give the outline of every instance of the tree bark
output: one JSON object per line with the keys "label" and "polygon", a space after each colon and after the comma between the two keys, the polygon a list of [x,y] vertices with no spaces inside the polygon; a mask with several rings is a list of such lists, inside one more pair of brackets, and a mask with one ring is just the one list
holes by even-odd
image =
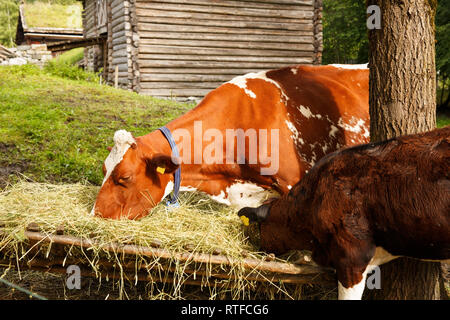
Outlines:
{"label": "tree bark", "polygon": [[370,111],[371,141],[378,141],[402,135],[428,131],[436,127],[436,85],[434,19],[436,7],[435,0],[369,0],[368,5],[377,5],[381,8],[382,29],[369,30],[370,104]]}
{"label": "tree bark", "polygon": [[[381,29],[369,30],[369,58],[370,78],[369,82],[370,128],[371,141],[375,142],[406,134],[412,134],[432,130],[436,125],[436,86],[434,18],[437,4],[437,0],[368,0],[367,5],[378,5],[381,10]],[[401,258],[381,266],[381,290],[366,290],[365,298],[374,299],[440,299],[440,276],[440,263],[424,262],[407,258]]]}

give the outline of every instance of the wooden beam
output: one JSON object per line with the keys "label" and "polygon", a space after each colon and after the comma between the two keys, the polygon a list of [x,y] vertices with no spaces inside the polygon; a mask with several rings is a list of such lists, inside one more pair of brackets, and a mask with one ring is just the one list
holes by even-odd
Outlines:
{"label": "wooden beam", "polygon": [[330,272],[331,269],[308,265],[297,265],[290,263],[271,261],[262,261],[257,259],[249,258],[238,259],[221,255],[214,255],[202,253],[171,252],[161,248],[144,247],[135,245],[111,243],[109,244],[102,244],[90,239],[84,239],[68,235],[45,234],[38,232],[24,231],[25,238],[43,243],[54,243],[85,248],[99,247],[103,250],[122,254],[137,255],[148,257],[176,260],[180,262],[188,262],[192,261],[215,265],[240,265],[247,269],[267,272],[296,275],[303,274],[317,274]]}
{"label": "wooden beam", "polygon": [[95,38],[76,40],[66,41],[47,44],[47,49],[50,51],[54,52],[70,50],[71,49],[81,47],[87,47],[100,44],[103,40],[103,39],[104,38],[100,37],[99,38]]}

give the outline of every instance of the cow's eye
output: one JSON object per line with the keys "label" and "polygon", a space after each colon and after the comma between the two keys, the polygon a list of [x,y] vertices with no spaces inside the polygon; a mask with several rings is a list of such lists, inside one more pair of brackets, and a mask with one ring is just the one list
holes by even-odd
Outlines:
{"label": "cow's eye", "polygon": [[131,176],[126,176],[119,178],[119,182],[125,182],[130,180]]}

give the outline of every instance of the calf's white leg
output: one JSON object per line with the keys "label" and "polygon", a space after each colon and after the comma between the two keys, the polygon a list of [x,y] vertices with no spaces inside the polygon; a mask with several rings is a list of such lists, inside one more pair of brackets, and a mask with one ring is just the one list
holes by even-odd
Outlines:
{"label": "calf's white leg", "polygon": [[366,284],[367,272],[367,268],[366,270],[362,276],[362,280],[358,283],[348,288],[344,287],[338,280],[338,299],[341,300],[361,300],[364,290]]}

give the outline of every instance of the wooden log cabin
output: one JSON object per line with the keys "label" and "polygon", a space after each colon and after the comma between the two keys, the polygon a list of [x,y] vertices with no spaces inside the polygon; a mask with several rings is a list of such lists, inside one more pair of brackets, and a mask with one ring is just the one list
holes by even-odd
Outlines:
{"label": "wooden log cabin", "polygon": [[320,64],[322,49],[322,0],[155,0],[83,0],[83,15],[84,35],[86,39],[100,39],[99,44],[86,48],[85,57],[88,68],[92,70],[103,68],[105,80],[110,84],[116,83],[121,87],[143,94],[161,97],[173,97],[179,99],[200,98],[214,88],[238,75],[297,64]]}

